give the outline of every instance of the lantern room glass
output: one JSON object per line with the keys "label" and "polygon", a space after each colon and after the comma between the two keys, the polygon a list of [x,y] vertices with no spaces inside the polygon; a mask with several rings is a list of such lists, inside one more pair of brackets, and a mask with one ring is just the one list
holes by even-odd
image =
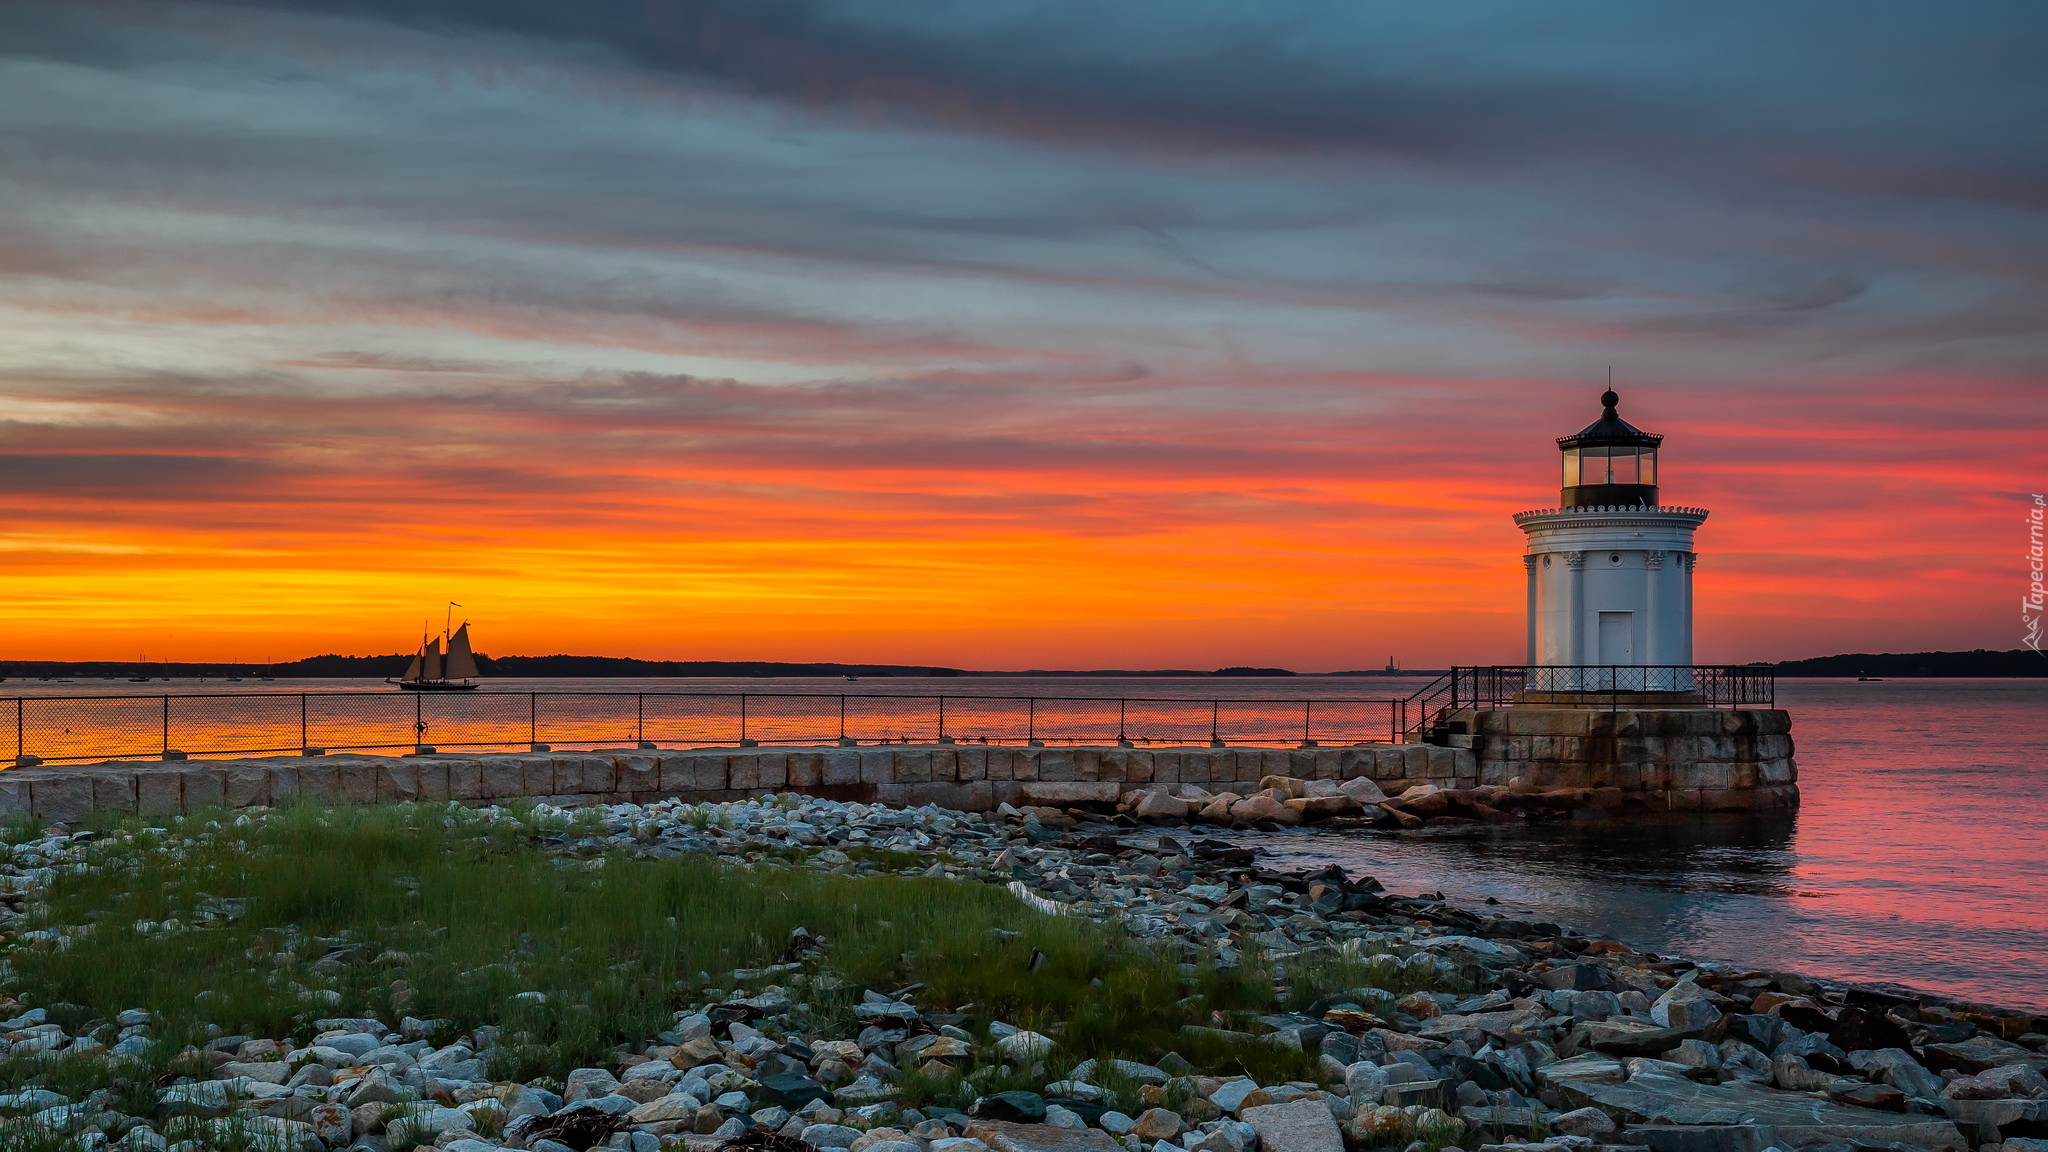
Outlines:
{"label": "lantern room glass", "polygon": [[1602,445],[1566,449],[1563,453],[1563,487],[1604,485],[1657,485],[1656,447],[1629,445]]}

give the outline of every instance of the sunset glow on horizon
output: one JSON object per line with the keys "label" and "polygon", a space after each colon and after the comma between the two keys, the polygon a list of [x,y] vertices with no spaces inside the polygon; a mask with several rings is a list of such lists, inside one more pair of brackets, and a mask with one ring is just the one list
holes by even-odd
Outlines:
{"label": "sunset glow on horizon", "polygon": [[[403,651],[454,599],[486,653],[928,664],[984,669],[1277,665],[1305,671],[1521,661],[1524,576],[1512,513],[1557,502],[1557,439],[1593,421],[1610,366],[1626,420],[1664,436],[1662,501],[1701,508],[1696,660],[1735,663],[1856,652],[2018,647],[2025,506],[2048,485],[2048,162],[2012,142],[2035,132],[2042,24],[1870,10],[1852,47],[1826,50],[1849,7],[1727,9],[1709,36],[1687,15],[1616,8],[1477,19],[1309,3],[1258,10],[1112,3],[1084,22],[1043,8],[599,3],[509,16],[484,3],[20,4],[0,15],[0,578],[0,659],[241,661]],[[1921,89],[1911,107],[1884,96],[1905,78]]]}

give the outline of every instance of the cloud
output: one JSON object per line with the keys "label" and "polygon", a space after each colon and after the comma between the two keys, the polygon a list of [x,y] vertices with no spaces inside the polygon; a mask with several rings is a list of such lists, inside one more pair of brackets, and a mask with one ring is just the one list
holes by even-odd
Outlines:
{"label": "cloud", "polygon": [[[1996,579],[2006,491],[2046,469],[2040,151],[2028,146],[2039,20],[2024,8],[1919,14],[1850,9],[1397,9],[1341,4],[653,2],[119,2],[0,9],[0,551],[37,573],[0,617],[13,636],[72,635],[117,601],[166,634],[214,636],[252,601],[303,604],[308,634],[341,648],[366,619],[473,584],[548,649],[627,644],[643,655],[829,655],[1016,664],[1129,663],[1129,650],[1212,654],[1214,664],[1513,658],[1520,542],[1506,514],[1554,500],[1555,436],[1583,425],[1610,364],[1632,420],[1667,434],[1667,495],[1716,509],[1703,540],[1703,656],[1807,655],[1934,613],[1957,635],[1999,645]],[[960,655],[899,651],[909,637],[950,637]],[[1904,537],[1925,554],[1911,563],[1870,563]]]}

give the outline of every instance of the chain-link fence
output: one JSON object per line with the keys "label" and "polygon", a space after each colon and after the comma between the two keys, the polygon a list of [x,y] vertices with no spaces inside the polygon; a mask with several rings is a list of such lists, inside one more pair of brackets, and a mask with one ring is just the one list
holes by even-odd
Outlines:
{"label": "chain-link fence", "polygon": [[28,696],[0,699],[0,748],[11,743],[14,762],[298,753],[302,750],[522,749],[531,746],[586,747],[933,742],[1163,745],[1213,743],[1252,745],[1348,744],[1399,740],[1406,702],[1399,699],[1201,699],[870,694],[480,691],[459,693],[277,693],[105,696]]}

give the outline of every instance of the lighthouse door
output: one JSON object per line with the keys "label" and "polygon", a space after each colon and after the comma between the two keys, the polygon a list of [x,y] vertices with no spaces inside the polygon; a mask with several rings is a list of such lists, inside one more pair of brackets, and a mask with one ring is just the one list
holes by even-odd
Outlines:
{"label": "lighthouse door", "polygon": [[1605,665],[1629,665],[1634,664],[1632,612],[1604,612],[1598,613],[1598,635],[1599,663]]}

